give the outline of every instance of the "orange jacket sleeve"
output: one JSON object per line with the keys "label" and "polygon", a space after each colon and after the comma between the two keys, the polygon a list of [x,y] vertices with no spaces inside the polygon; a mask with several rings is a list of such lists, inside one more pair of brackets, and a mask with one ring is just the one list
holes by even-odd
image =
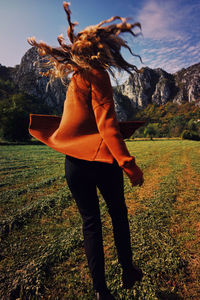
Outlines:
{"label": "orange jacket sleeve", "polygon": [[120,131],[114,107],[114,103],[112,89],[108,73],[102,69],[101,71],[97,71],[91,79],[91,83],[92,105],[97,125],[99,132],[111,153],[118,163],[120,167],[122,167],[126,173],[131,179],[135,170],[135,160],[133,156],[131,156],[127,148]]}

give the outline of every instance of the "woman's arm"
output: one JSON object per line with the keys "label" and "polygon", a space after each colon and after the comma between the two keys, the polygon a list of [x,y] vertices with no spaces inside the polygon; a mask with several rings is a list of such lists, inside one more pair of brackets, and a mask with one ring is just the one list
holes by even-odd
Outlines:
{"label": "woman's arm", "polygon": [[91,74],[92,74],[90,81],[91,82],[92,104],[93,109],[96,120],[97,125],[99,132],[103,139],[113,156],[117,161],[120,167],[124,168],[123,169],[130,179],[133,185],[142,184],[143,182],[143,174],[139,167],[135,164],[135,157],[131,156],[127,148],[120,131],[114,107],[114,103],[112,89],[108,73],[103,70],[93,70]]}

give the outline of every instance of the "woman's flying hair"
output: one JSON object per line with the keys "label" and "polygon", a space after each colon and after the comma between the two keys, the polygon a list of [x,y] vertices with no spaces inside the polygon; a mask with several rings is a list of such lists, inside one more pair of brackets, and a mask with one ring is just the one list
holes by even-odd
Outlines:
{"label": "woman's flying hair", "polygon": [[[123,58],[120,52],[121,47],[127,48],[131,54],[140,58],[141,61],[140,55],[135,55],[125,41],[119,35],[122,33],[129,33],[135,37],[142,33],[134,33],[133,29],[137,28],[142,29],[140,23],[128,23],[126,18],[115,16],[107,20],[105,20],[96,25],[88,26],[77,34],[74,33],[74,27],[79,23],[71,23],[71,12],[69,8],[69,3],[65,2],[63,4],[66,13],[69,26],[67,30],[67,34],[71,44],[66,44],[63,34],[57,37],[60,47],[55,48],[48,45],[42,41],[37,43],[34,37],[28,38],[29,44],[38,48],[38,51],[41,56],[45,56],[45,60],[48,66],[47,71],[42,75],[50,76],[50,79],[57,77],[63,78],[73,71],[79,69],[103,68],[109,70],[113,76],[112,68],[116,68],[119,72],[123,70],[127,71],[130,75],[134,71],[139,72],[136,66],[129,63]],[[121,22],[118,24],[113,24],[107,25],[117,20]]]}

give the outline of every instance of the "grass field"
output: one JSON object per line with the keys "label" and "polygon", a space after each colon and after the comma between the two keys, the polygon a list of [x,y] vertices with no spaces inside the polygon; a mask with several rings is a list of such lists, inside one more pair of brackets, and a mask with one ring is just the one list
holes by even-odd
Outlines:
{"label": "grass field", "polygon": [[[1,188],[0,209],[1,242],[0,265],[0,299],[4,300],[11,299],[95,299],[84,253],[81,229],[81,219],[64,179],[64,156],[43,145],[21,145],[16,146],[0,146],[0,184]],[[106,273],[108,285],[116,299],[200,299],[200,194],[199,190],[200,164],[200,151],[199,142],[182,140],[172,141],[164,140],[160,141],[139,141],[127,142],[127,146],[132,154],[136,156],[138,163],[144,171],[145,182],[142,187],[132,188],[127,177],[125,177],[125,195],[128,208],[134,261],[144,271],[144,277],[141,283],[137,283],[131,291],[124,291],[121,286],[121,270],[117,261],[116,250],[113,244],[112,229],[106,206],[101,196],[100,200],[103,229],[106,264]]]}

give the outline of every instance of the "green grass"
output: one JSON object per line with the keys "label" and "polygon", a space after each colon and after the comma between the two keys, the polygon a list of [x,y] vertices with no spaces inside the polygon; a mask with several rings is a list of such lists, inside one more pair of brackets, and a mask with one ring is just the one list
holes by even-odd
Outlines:
{"label": "green grass", "polygon": [[[64,156],[43,145],[18,145],[13,146],[0,146],[0,185],[1,189],[0,204],[1,251],[0,256],[0,299],[94,299],[91,282],[83,247],[83,240],[81,230],[81,221],[77,208],[65,182],[64,173]],[[100,201],[103,229],[106,264],[106,273],[108,285],[116,299],[199,299],[200,273],[199,255],[200,249],[198,237],[200,229],[199,169],[199,142],[177,140],[138,141],[127,142],[128,148],[144,171],[145,182],[142,187],[132,188],[127,177],[125,177],[125,193],[129,216],[134,262],[143,269],[144,277],[141,283],[137,283],[131,291],[124,291],[121,286],[121,270],[117,260],[116,250],[113,243],[112,228],[105,203],[99,194]]]}

